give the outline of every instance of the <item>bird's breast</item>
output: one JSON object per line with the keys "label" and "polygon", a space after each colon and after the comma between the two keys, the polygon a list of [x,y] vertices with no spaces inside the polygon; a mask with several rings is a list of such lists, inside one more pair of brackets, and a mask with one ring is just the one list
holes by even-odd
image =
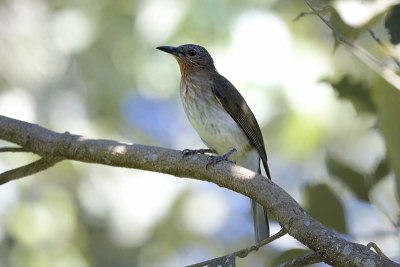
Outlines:
{"label": "bird's breast", "polygon": [[212,87],[212,82],[192,79],[193,80],[187,81],[181,80],[181,98],[185,112],[190,122],[203,141],[205,142],[207,146],[217,151],[218,154],[223,154],[235,147],[238,150],[237,155],[242,154],[254,149],[253,148],[244,132],[240,127],[226,111],[220,103],[216,99],[211,89]]}

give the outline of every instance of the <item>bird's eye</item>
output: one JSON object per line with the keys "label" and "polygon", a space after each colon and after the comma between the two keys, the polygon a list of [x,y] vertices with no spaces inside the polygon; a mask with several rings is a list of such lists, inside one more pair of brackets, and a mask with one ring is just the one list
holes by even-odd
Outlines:
{"label": "bird's eye", "polygon": [[188,51],[188,54],[191,56],[195,56],[196,55],[196,51],[192,49]]}

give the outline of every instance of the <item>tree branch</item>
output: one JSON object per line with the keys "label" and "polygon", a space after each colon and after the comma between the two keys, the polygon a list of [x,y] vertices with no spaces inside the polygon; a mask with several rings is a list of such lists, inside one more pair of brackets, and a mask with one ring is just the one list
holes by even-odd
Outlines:
{"label": "tree branch", "polygon": [[29,164],[20,167],[1,173],[0,174],[0,185],[2,185],[10,181],[14,180],[34,174],[40,172],[49,168],[53,166],[58,162],[62,160],[62,158],[54,157],[56,158],[42,158]]}
{"label": "tree branch", "polygon": [[272,236],[263,240],[255,245],[251,246],[250,248],[246,248],[235,252],[235,255],[241,258],[242,258],[246,257],[249,253],[253,251],[257,251],[259,248],[264,246],[287,234],[286,230],[283,227],[281,230]]}
{"label": "tree branch", "polygon": [[250,253],[253,251],[257,251],[259,248],[264,246],[287,234],[286,230],[282,228],[281,230],[272,236],[263,240],[260,242],[250,247],[234,252],[230,254],[215,258],[194,264],[186,266],[187,267],[192,267],[213,266],[218,266],[218,264],[224,263],[225,265],[222,266],[231,266],[226,264],[227,260],[228,262],[234,261],[236,257],[244,258]]}
{"label": "tree branch", "polygon": [[95,140],[76,135],[57,133],[36,125],[5,117],[0,115],[0,139],[19,145],[43,157],[52,158],[61,158],[83,162],[100,164],[118,167],[132,168],[164,173],[180,177],[187,177],[199,180],[208,181],[250,197],[265,207],[268,211],[290,235],[320,255],[323,261],[334,266],[400,266],[400,265],[373,252],[365,246],[345,240],[328,228],[308,215],[292,197],[278,186],[268,179],[254,172],[228,162],[222,162],[207,169],[205,167],[208,161],[206,155],[197,155],[182,157],[182,152],[174,150],[135,144],[129,144],[108,140]]}

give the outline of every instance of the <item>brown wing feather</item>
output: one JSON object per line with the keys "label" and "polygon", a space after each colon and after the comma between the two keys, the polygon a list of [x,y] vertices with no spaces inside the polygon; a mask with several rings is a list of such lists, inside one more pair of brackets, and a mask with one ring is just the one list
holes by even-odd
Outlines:
{"label": "brown wing feather", "polygon": [[267,162],[267,157],[264,143],[261,131],[256,119],[254,115],[245,100],[236,88],[224,77],[218,74],[213,77],[213,85],[212,90],[214,95],[218,101],[230,115],[235,121],[243,130],[246,135],[249,139],[251,144],[256,148],[262,160],[267,176],[271,179],[269,168]]}

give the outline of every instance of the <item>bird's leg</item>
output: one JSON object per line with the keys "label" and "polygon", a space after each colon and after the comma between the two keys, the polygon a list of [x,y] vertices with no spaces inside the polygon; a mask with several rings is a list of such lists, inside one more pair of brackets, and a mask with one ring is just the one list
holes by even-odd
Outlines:
{"label": "bird's leg", "polygon": [[184,157],[197,154],[214,153],[216,153],[216,151],[212,149],[192,149],[194,150],[188,149],[184,149],[182,152],[183,157]]}
{"label": "bird's leg", "polygon": [[230,162],[234,164],[236,164],[236,163],[230,160],[229,161],[229,157],[233,154],[237,152],[238,151],[234,148],[233,148],[225,154],[221,156],[208,156],[208,162],[206,166],[207,169],[209,165],[214,165],[222,161],[226,161]]}

